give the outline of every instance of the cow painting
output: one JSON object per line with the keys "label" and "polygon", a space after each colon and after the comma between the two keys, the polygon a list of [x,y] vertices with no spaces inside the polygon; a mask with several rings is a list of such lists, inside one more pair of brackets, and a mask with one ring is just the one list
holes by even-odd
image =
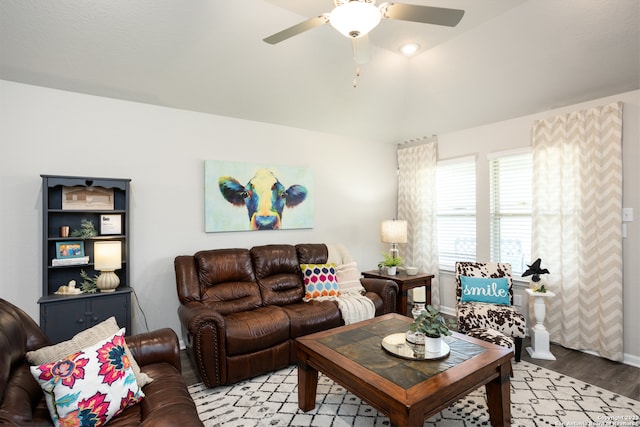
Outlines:
{"label": "cow painting", "polygon": [[246,185],[242,185],[237,179],[229,176],[219,177],[218,184],[222,196],[230,203],[235,206],[246,207],[251,229],[256,230],[273,230],[281,228],[284,207],[290,208],[297,206],[307,198],[307,187],[300,185],[292,185],[286,189],[270,169],[259,169]]}

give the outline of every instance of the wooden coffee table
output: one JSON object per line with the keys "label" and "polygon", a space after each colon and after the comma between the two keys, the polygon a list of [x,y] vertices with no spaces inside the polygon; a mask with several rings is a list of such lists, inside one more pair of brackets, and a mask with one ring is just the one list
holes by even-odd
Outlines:
{"label": "wooden coffee table", "polygon": [[492,426],[510,426],[510,390],[511,350],[456,333],[446,338],[450,348],[450,356],[439,360],[409,360],[393,356],[381,348],[381,340],[387,335],[406,331],[412,319],[396,314],[389,314],[372,319],[297,338],[296,343],[298,355],[298,399],[300,409],[306,412],[315,408],[317,382],[319,371],[389,417],[393,426],[422,426],[425,420],[438,413],[469,393],[485,384],[490,418]]}

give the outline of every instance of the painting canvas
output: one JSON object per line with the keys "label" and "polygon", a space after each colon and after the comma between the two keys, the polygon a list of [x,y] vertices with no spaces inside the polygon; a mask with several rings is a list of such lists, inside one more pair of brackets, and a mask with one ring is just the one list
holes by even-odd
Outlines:
{"label": "painting canvas", "polygon": [[313,178],[310,168],[302,167],[210,160],[205,162],[205,232],[274,230],[312,228],[314,224],[314,195]]}

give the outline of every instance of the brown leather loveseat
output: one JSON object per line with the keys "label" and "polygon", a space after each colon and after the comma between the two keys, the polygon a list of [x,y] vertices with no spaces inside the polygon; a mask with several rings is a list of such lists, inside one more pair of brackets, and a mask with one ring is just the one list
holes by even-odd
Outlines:
{"label": "brown leather loveseat", "polygon": [[[189,394],[186,384],[182,376],[178,340],[176,334],[170,329],[162,329],[125,338],[127,345],[143,372],[149,375],[153,381],[142,388],[145,395],[142,401],[126,409],[107,423],[109,427],[128,426],[147,426],[186,427],[203,425],[198,416],[195,405]],[[19,426],[53,426],[42,390],[30,372],[28,363],[25,356],[28,351],[36,350],[51,344],[39,327],[24,311],[0,298],[0,425]]]}
{"label": "brown leather loveseat", "polygon": [[[297,337],[339,326],[344,323],[336,301],[328,300],[303,302],[304,284],[300,264],[322,264],[328,261],[328,247],[323,244],[300,244],[298,245],[271,245],[257,246],[250,249],[222,249],[201,251],[193,255],[176,257],[174,264],[180,305],[178,311],[184,341],[189,355],[204,384],[209,387],[236,382],[285,367],[297,362],[294,341]],[[398,288],[393,281],[377,279],[360,279],[368,298],[374,302],[376,316],[394,311]]]}

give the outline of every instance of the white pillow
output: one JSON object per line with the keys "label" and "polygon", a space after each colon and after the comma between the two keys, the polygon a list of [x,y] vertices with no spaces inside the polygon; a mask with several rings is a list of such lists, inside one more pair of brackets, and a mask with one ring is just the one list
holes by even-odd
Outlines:
{"label": "white pillow", "polygon": [[326,244],[328,251],[328,258],[327,263],[334,263],[338,265],[350,263],[354,261],[351,256],[347,248],[342,244],[339,243],[335,244]]}
{"label": "white pillow", "polygon": [[336,268],[336,272],[337,280],[340,292],[344,294],[363,294],[365,290],[360,281],[360,277],[361,275],[357,267],[356,261],[345,264],[339,265]]}
{"label": "white pillow", "polygon": [[[120,330],[114,317],[111,317],[106,320],[92,327],[82,331],[77,334],[70,340],[61,342],[57,344],[45,347],[32,351],[26,353],[27,360],[33,365],[40,365],[55,362],[64,358],[94,344],[103,339],[112,336]],[[153,380],[146,374],[141,372],[139,367],[133,356],[125,343],[125,351],[129,359],[139,387],[142,387]]]}

